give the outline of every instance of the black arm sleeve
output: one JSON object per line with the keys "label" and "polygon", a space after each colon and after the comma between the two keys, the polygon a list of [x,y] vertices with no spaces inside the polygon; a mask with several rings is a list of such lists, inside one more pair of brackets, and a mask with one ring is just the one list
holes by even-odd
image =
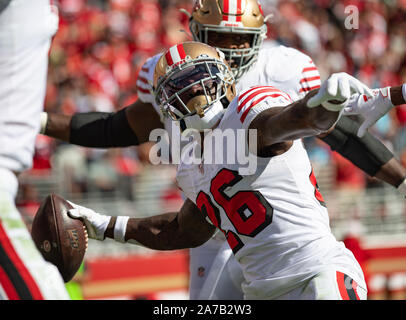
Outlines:
{"label": "black arm sleeve", "polygon": [[337,152],[349,160],[355,165],[371,176],[375,176],[379,169],[391,159],[395,156],[377,139],[367,132],[362,138],[357,137],[357,132],[360,125],[355,121],[347,117],[341,117],[332,132],[325,137],[320,139],[329,145],[331,149]]}
{"label": "black arm sleeve", "polygon": [[70,127],[70,143],[82,146],[96,148],[125,147],[139,145],[138,140],[134,132],[129,125],[124,109],[114,113],[92,112],[88,113],[78,113],[72,116]]}

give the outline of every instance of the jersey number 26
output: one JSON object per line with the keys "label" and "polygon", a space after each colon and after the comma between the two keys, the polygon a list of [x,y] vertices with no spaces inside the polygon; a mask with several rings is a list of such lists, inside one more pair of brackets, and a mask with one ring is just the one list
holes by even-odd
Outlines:
{"label": "jersey number 26", "polygon": [[[217,205],[222,208],[233,225],[236,232],[229,230],[225,230],[221,228],[221,221],[220,212],[218,208],[212,201],[209,195],[202,191],[199,192],[196,201],[198,208],[209,217],[213,224],[223,232],[234,254],[245,245],[239,235],[254,237],[267,226],[272,223],[273,212],[273,208],[259,191],[238,191],[231,198],[225,193],[225,189],[233,186],[239,182],[243,177],[236,172],[228,169],[221,169],[211,181],[210,192]],[[315,190],[314,195],[321,205],[325,206],[324,200],[319,190],[313,169],[308,177]]]}
{"label": "jersey number 26", "polygon": [[239,182],[243,177],[236,172],[228,169],[221,169],[211,182],[210,191],[217,205],[222,208],[233,225],[236,232],[229,230],[223,230],[221,227],[221,221],[220,212],[218,208],[212,201],[209,195],[202,191],[197,195],[196,203],[199,209],[208,216],[212,223],[224,233],[229,244],[235,254],[244,244],[238,234],[251,237],[254,237],[272,222],[273,209],[263,196],[259,191],[238,191],[231,198],[225,193],[225,189],[233,186]]}

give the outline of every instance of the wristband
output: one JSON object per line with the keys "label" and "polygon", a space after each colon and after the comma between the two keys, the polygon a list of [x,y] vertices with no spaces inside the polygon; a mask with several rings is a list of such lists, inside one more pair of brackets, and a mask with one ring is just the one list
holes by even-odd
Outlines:
{"label": "wristband", "polygon": [[397,189],[402,195],[406,197],[406,178],[397,188]]}
{"label": "wristband", "polygon": [[122,243],[126,243],[125,238],[126,229],[129,218],[128,216],[118,216],[116,219],[115,225],[114,228],[114,240]]}
{"label": "wristband", "polygon": [[41,134],[45,134],[48,118],[48,113],[46,112],[42,112],[40,116],[40,131],[39,133]]}
{"label": "wristband", "polygon": [[406,82],[404,85],[403,83],[402,89],[403,97],[406,102]]}

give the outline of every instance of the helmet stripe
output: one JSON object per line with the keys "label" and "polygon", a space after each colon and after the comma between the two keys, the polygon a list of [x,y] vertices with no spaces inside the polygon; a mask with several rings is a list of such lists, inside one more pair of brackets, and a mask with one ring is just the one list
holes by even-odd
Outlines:
{"label": "helmet stripe", "polygon": [[229,0],[224,0],[223,3],[223,9],[224,13],[228,14],[229,12]]}
{"label": "helmet stripe", "polygon": [[182,60],[183,60],[187,57],[186,56],[183,45],[181,44],[177,46],[178,52],[181,59]]}
{"label": "helmet stripe", "polygon": [[168,65],[171,66],[179,63],[183,60],[184,60],[186,56],[183,45],[181,44],[173,46],[172,46],[167,52],[165,55],[166,60]]}
{"label": "helmet stripe", "polygon": [[224,14],[223,15],[223,19],[224,21],[233,22],[241,22],[241,18],[242,10],[241,0],[224,0],[223,3],[223,10]]}
{"label": "helmet stripe", "polygon": [[165,55],[165,59],[166,59],[168,65],[171,66],[173,65],[173,62],[171,53],[170,48]]}
{"label": "helmet stripe", "polygon": [[232,15],[238,15],[242,14],[242,9],[241,0],[224,0],[223,4],[224,6],[223,10],[225,14]]}

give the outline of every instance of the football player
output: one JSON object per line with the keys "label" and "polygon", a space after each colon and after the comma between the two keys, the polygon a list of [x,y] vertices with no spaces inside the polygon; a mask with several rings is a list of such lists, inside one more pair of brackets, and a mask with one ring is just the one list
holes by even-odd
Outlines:
{"label": "football player", "polygon": [[[236,79],[236,90],[240,91],[254,85],[273,85],[283,90],[290,95],[293,100],[298,100],[311,90],[319,88],[321,83],[319,72],[310,57],[292,48],[277,46],[270,48],[262,48],[262,43],[267,34],[266,20],[257,1],[253,0],[203,0],[196,3],[190,17],[190,30],[195,40],[212,45],[223,51]],[[161,55],[161,53],[147,60],[141,70],[137,80],[138,92],[138,101],[116,113],[84,113],[71,116],[55,114],[43,114],[43,132],[48,135],[72,143],[89,147],[124,147],[149,141],[149,136],[152,130],[164,127],[171,134],[173,127],[170,119],[161,117],[159,107],[155,102],[152,90],[154,68]],[[190,299],[237,299],[242,297],[241,285],[242,275],[239,266],[232,257],[231,251],[220,234],[202,246],[190,250]],[[348,118],[342,117],[333,130],[320,136],[331,148],[347,158],[367,173],[385,181],[395,187],[400,187],[402,192],[406,194],[404,179],[406,174],[404,169],[383,144],[367,133],[361,140],[357,136],[358,124]],[[180,121],[180,128],[185,124]]]}
{"label": "football player", "polygon": [[50,0],[2,0],[0,4],[0,300],[16,300],[69,299],[62,278],[54,265],[45,261],[37,249],[25,224],[15,205],[15,199],[18,189],[18,174],[31,167],[34,150],[35,139],[39,129],[40,119],[44,101],[48,63],[48,53],[52,37],[57,30],[58,24],[58,14],[50,4]]}
{"label": "football player", "polygon": [[[328,210],[318,189],[312,168],[301,138],[327,132],[337,121],[353,92],[372,96],[371,90],[356,79],[344,73],[334,74],[318,89],[312,91],[303,98],[294,102],[288,93],[271,86],[256,86],[243,90],[236,96],[233,75],[221,51],[199,42],[186,42],[170,48],[157,62],[154,74],[154,95],[165,116],[176,122],[183,122],[182,131],[198,131],[203,139],[194,139],[189,152],[185,152],[178,167],[176,179],[187,198],[180,211],[146,218],[114,217],[99,214],[90,209],[75,205],[69,212],[72,217],[84,219],[90,238],[103,240],[108,237],[120,242],[132,242],[157,250],[179,249],[199,246],[211,238],[216,228],[224,235],[235,258],[241,266],[244,275],[243,290],[245,299],[366,299],[367,291],[363,273],[353,254],[330,233]],[[244,131],[241,139],[236,138],[219,150],[215,143],[205,144],[214,134],[214,130],[233,132],[238,138],[238,131]],[[241,173],[243,167],[235,151],[239,148],[252,154],[258,166],[249,173]],[[210,157],[220,152],[232,157],[220,163],[213,162]],[[194,154],[203,148],[204,152],[200,165],[193,161]],[[254,130],[256,139],[249,139],[248,130]]]}

